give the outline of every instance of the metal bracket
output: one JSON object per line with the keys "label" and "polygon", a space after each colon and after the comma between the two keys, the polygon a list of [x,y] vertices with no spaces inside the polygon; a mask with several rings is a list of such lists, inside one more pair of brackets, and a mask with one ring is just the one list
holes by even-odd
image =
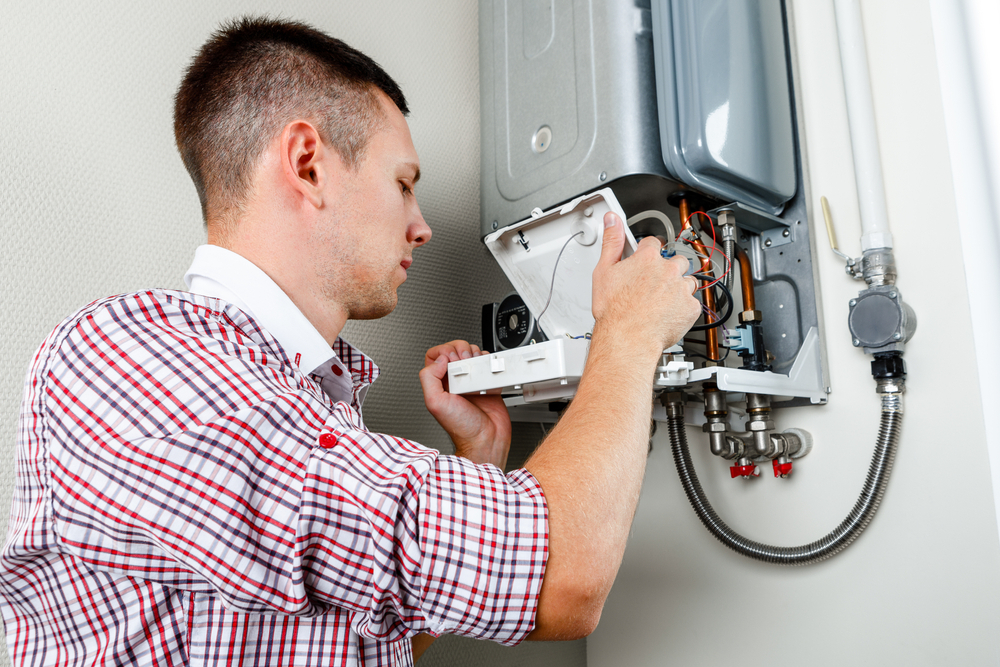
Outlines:
{"label": "metal bracket", "polygon": [[[782,231],[790,227],[790,222],[772,215],[737,202],[734,202],[708,211],[709,215],[717,219],[720,213],[731,213],[734,217],[737,226],[752,232],[763,235],[772,230],[777,230],[777,236],[782,238]],[[791,238],[787,235],[785,243],[791,242]]]}
{"label": "metal bracket", "polygon": [[760,236],[760,243],[763,250],[765,250],[784,245],[789,244],[793,241],[791,228],[774,228],[761,233]]}

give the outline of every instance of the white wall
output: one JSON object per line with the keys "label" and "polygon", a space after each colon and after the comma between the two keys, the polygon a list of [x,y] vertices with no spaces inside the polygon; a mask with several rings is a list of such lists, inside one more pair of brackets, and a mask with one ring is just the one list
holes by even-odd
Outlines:
{"label": "white wall", "polygon": [[[714,540],[694,516],[677,479],[664,428],[656,439],[629,548],[597,632],[588,639],[589,667],[683,665],[687,667],[724,665],[984,665],[1000,663],[1000,555],[970,319],[970,312],[930,12],[927,0],[866,0],[863,9],[890,220],[896,244],[900,289],[917,314],[920,326],[905,355],[909,373],[905,420],[896,463],[882,507],[867,531],[843,553],[819,565],[788,570],[743,559]],[[816,435],[815,448],[784,482],[766,474],[750,483],[730,479],[725,463],[710,456],[701,431],[689,429],[692,454],[706,492],[724,519],[747,536],[779,545],[802,544],[824,535],[848,514],[862,485],[877,433],[878,409],[868,358],[851,346],[846,324],[848,301],[862,285],[845,278],[842,263],[828,250],[821,227],[815,227],[833,392],[828,406],[779,411],[778,427],[800,426]],[[819,197],[830,198],[842,250],[859,254],[859,220],[832,1],[792,0],[814,224],[820,221]],[[997,309],[997,303],[980,303],[977,308]]]}
{"label": "white wall", "polygon": [[[0,287],[0,458],[11,463],[21,385],[30,356],[47,332],[70,312],[103,295],[151,287],[182,287],[182,276],[204,235],[196,195],[172,143],[172,97],[185,67],[197,48],[223,19],[253,11],[306,20],[373,56],[401,83],[412,108],[410,124],[424,174],[417,194],[435,238],[417,253],[396,312],[381,321],[350,324],[344,335],[375,358],[385,372],[366,399],[366,421],[372,427],[450,450],[450,443],[423,408],[416,372],[428,347],[453,338],[479,339],[479,305],[504,296],[510,287],[479,241],[479,111],[477,3],[470,0],[250,0],[176,0],[170,3],[123,0],[5,3],[0,29]],[[433,645],[421,665],[578,665],[584,662],[584,643],[524,645],[515,649],[451,638]],[[0,535],[4,535],[13,482],[11,465],[0,470]],[[512,459],[521,458],[541,433],[536,427],[521,430]],[[0,664],[9,664],[4,648]]]}
{"label": "white wall", "polygon": [[[970,313],[980,376],[980,391],[984,405],[1000,405],[1000,388],[995,381],[996,369],[1000,368],[1000,349],[996,346],[993,334],[1000,326],[1000,264],[1000,216],[1000,80],[996,75],[1000,62],[1000,44],[994,37],[1000,27],[1000,4],[990,0],[930,0],[939,70],[948,74],[941,77],[944,112],[952,164],[952,171],[970,303],[994,305],[975,308]],[[986,431],[994,488],[1000,487],[1000,428]],[[1000,515],[1000,495],[995,494],[995,506]]]}

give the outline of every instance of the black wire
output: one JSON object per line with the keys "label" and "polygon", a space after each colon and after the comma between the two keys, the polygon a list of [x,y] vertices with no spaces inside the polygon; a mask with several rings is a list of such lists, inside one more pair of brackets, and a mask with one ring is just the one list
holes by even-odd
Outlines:
{"label": "black wire", "polygon": [[726,360],[730,352],[730,348],[726,347],[725,349],[726,351],[720,359],[712,359],[704,354],[689,351],[685,349],[684,354],[691,357],[699,357],[705,359],[709,361],[714,361],[721,362]]}
{"label": "black wire", "polygon": [[[728,288],[721,282],[717,282],[713,287],[720,287],[726,298],[726,312],[717,321],[700,325],[696,325],[691,327],[690,331],[704,331],[722,326],[730,317],[733,311],[733,300],[732,295]],[[703,280],[713,281],[715,279],[711,276],[707,276],[702,274],[692,274],[693,277]],[[712,290],[712,287],[707,288]]]}

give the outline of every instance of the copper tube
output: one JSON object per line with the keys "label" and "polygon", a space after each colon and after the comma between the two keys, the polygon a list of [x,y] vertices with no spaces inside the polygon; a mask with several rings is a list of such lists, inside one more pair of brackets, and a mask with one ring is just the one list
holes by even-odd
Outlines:
{"label": "copper tube", "polygon": [[[692,245],[702,257],[701,274],[708,276],[713,276],[713,268],[709,256],[709,250],[695,236]],[[718,349],[718,333],[716,328],[706,329],[706,356],[715,361],[719,360]],[[691,216],[686,198],[681,198],[678,205],[682,229],[692,229],[689,218]],[[715,311],[714,291],[710,288],[701,290],[704,305],[711,311]],[[706,322],[710,323],[715,321],[710,315],[705,314]],[[705,286],[715,279],[703,280]]]}
{"label": "copper tube", "polygon": [[[713,360],[719,360],[718,349],[718,330],[715,328],[706,329],[706,356]],[[702,290],[703,301],[706,307],[713,312],[717,311],[714,296],[714,290],[711,288]],[[706,322],[712,323],[716,320],[706,314]]]}
{"label": "copper tube", "polygon": [[737,246],[737,255],[740,268],[740,277],[743,305],[743,311],[749,311],[755,310],[755,299],[752,269],[748,255],[743,249]]}

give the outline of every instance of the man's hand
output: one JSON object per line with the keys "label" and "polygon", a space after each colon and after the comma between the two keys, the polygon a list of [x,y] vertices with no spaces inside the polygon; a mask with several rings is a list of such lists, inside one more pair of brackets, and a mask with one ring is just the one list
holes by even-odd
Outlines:
{"label": "man's hand", "polygon": [[479,347],[457,339],[430,349],[425,356],[425,366],[419,374],[426,405],[429,411],[450,436],[456,448],[456,454],[477,463],[491,463],[503,470],[506,463],[511,437],[511,425],[508,412],[501,396],[497,394],[462,396],[447,393],[447,365],[449,361],[457,361],[484,354]]}
{"label": "man's hand", "polygon": [[605,213],[602,254],[593,275],[592,311],[595,319],[605,329],[612,329],[615,333],[626,332],[629,338],[640,341],[645,340],[655,343],[656,354],[675,344],[690,328],[701,313],[701,303],[691,297],[698,284],[695,278],[683,276],[688,267],[688,261],[680,256],[665,261],[660,254],[661,243],[653,237],[642,238],[635,253],[625,261],[620,260],[625,239],[623,222],[615,213]]}

